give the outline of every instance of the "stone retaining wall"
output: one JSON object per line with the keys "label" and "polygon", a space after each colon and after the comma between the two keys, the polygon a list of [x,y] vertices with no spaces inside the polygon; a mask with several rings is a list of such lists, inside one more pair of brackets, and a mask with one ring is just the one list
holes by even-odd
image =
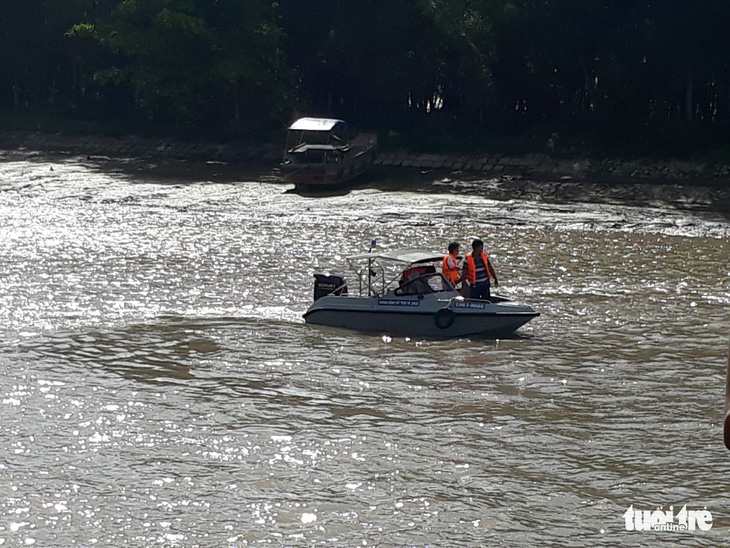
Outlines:
{"label": "stone retaining wall", "polygon": [[559,159],[538,153],[521,156],[487,155],[418,155],[396,152],[379,155],[376,161],[378,165],[409,167],[424,169],[439,169],[480,173],[490,176],[518,176],[528,178],[543,178],[547,177],[565,180],[591,180],[624,179],[668,182],[722,180],[730,182],[730,164],[713,164],[672,161],[663,161],[605,159],[598,161],[587,159]]}

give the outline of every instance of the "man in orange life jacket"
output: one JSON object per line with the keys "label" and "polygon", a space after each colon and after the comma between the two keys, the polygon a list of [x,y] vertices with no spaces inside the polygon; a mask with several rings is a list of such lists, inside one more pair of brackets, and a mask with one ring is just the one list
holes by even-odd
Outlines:
{"label": "man in orange life jacket", "polygon": [[474,299],[490,299],[491,280],[493,280],[495,288],[499,286],[496,274],[491,264],[487,255],[484,251],[484,244],[482,240],[476,239],[472,243],[473,252],[465,256],[465,278],[471,289],[470,297]]}
{"label": "man in orange life jacket", "polygon": [[458,256],[460,244],[456,242],[449,243],[448,249],[449,253],[444,256],[442,264],[442,271],[445,278],[455,287],[463,278],[462,270],[458,264]]}

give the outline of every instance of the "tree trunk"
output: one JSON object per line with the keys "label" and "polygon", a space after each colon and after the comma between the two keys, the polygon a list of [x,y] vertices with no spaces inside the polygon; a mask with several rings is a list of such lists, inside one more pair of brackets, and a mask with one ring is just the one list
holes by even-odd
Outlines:
{"label": "tree trunk", "polygon": [[240,96],[239,90],[239,86],[238,82],[236,82],[233,89],[234,101],[234,117],[235,125],[234,123],[236,134],[240,130],[241,124]]}
{"label": "tree trunk", "polygon": [[687,72],[686,90],[685,101],[685,114],[686,120],[691,121],[693,118],[693,73],[691,65]]}

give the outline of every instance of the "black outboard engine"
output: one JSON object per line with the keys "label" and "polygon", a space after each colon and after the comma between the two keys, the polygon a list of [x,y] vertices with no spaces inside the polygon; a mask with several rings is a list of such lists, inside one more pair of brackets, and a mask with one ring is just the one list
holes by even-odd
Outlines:
{"label": "black outboard engine", "polygon": [[314,274],[315,279],[314,288],[314,299],[315,301],[324,296],[331,294],[337,295],[348,294],[347,287],[343,278],[335,275]]}

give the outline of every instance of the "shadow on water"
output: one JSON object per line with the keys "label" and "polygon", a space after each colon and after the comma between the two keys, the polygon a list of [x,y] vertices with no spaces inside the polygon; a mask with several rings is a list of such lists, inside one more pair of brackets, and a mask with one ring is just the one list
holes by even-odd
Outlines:
{"label": "shadow on water", "polygon": [[88,157],[83,163],[92,169],[101,173],[117,173],[127,176],[131,182],[166,184],[193,183],[204,181],[222,184],[227,184],[245,181],[264,181],[271,170],[265,166],[251,166],[213,161],[197,161],[173,159],[155,159]]}
{"label": "shadow on water", "polygon": [[257,361],[276,360],[284,341],[290,346],[292,337],[301,338],[298,344],[311,348],[324,347],[333,340],[321,341],[318,334],[305,329],[298,334],[291,332],[306,326],[281,320],[242,318],[238,317],[198,318],[175,316],[160,316],[157,322],[129,325],[118,329],[94,330],[79,332],[60,332],[24,341],[15,346],[5,346],[0,352],[26,355],[36,361],[57,369],[61,366],[82,367],[116,373],[129,380],[161,385],[186,383],[193,380],[203,388],[215,379],[215,369],[236,373],[229,383],[240,389],[262,389],[258,381],[247,382],[245,368],[235,366]]}
{"label": "shadow on water", "polygon": [[[453,352],[464,346],[465,340],[443,342],[422,340],[428,349],[419,350],[421,342],[415,339],[295,323],[279,320],[232,317],[202,318],[163,315],[154,322],[130,325],[116,329],[63,332],[24,341],[13,348],[6,347],[1,353],[20,353],[43,369],[71,378],[83,378],[93,386],[111,376],[148,386],[153,390],[169,387],[197,400],[216,401],[224,405],[245,402],[285,427],[292,410],[298,409],[305,416],[324,424],[338,424],[342,421],[363,423],[399,423],[407,421],[390,407],[383,408],[383,393],[364,391],[350,385],[349,378],[389,372],[388,383],[416,382],[431,386],[420,377],[425,366],[432,375],[431,365],[419,365],[419,359],[431,364],[430,353]],[[466,348],[496,347],[499,343],[492,339],[470,338]],[[381,388],[389,399],[395,395],[387,383]],[[531,339],[531,334],[516,334],[509,339]],[[371,358],[382,353],[383,359]]]}
{"label": "shadow on water", "polygon": [[319,332],[325,337],[329,335],[336,337],[359,337],[365,340],[372,341],[379,339],[388,342],[393,340],[400,339],[407,341],[425,341],[432,342],[463,341],[476,341],[488,343],[495,343],[501,340],[515,341],[530,340],[540,340],[540,336],[533,332],[528,332],[520,330],[510,333],[496,335],[477,334],[460,337],[414,336],[409,335],[407,331],[395,333],[376,330],[366,331],[357,331],[345,328],[310,324],[307,328]]}
{"label": "shadow on water", "polygon": [[293,188],[289,188],[284,192],[287,194],[292,194],[307,198],[315,198],[336,197],[345,196],[351,193],[355,188],[351,185],[339,184],[341,185],[323,187],[299,186]]}
{"label": "shadow on water", "polygon": [[194,183],[205,181],[216,183],[233,183],[243,181],[265,181],[270,179],[272,166],[254,163],[250,164],[211,160],[153,156],[140,156],[134,157],[76,154],[67,154],[55,152],[40,152],[34,151],[25,153],[17,152],[0,156],[4,161],[24,161],[42,164],[51,162],[81,166],[93,172],[122,177],[129,182],[167,184]]}
{"label": "shadow on water", "polygon": [[371,188],[377,188],[380,178],[380,171],[374,169],[345,182],[328,185],[297,185],[284,191],[287,193],[309,198],[320,198],[345,196],[354,191]]}
{"label": "shadow on water", "polygon": [[75,333],[59,332],[49,336],[21,343],[19,350],[43,361],[56,362],[60,361],[71,366],[81,366],[115,372],[128,379],[157,384],[176,383],[194,378],[193,369],[201,360],[220,351],[219,344],[206,335],[204,323],[177,324],[164,321],[160,323],[132,325],[118,330],[92,331]]}

